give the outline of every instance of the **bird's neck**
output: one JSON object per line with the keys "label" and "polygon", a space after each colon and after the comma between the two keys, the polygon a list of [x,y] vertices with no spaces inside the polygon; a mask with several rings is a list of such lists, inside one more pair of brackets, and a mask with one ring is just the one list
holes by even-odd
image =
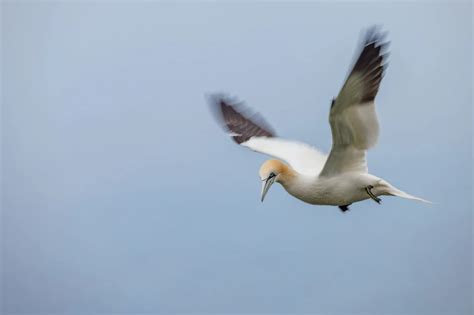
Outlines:
{"label": "bird's neck", "polygon": [[300,174],[295,171],[294,169],[287,165],[282,163],[279,177],[278,178],[278,182],[284,186],[285,187],[292,184],[295,180],[297,180],[300,175]]}

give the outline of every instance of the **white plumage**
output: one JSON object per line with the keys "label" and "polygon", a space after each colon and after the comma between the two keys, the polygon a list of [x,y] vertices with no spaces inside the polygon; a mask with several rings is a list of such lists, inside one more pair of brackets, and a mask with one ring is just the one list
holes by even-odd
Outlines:
{"label": "white plumage", "polygon": [[328,156],[313,147],[304,143],[278,138],[270,127],[260,116],[242,112],[240,104],[233,104],[224,97],[217,95],[212,98],[212,102],[230,134],[237,143],[254,151],[269,155],[277,159],[266,161],[262,166],[259,173],[262,183],[262,202],[272,183],[279,182],[292,196],[312,204],[339,206],[342,211],[346,211],[351,203],[371,198],[379,204],[381,195],[388,195],[427,202],[426,200],[412,196],[394,187],[386,181],[368,173],[366,151],[377,143],[379,132],[379,128],[374,101],[382,79],[386,65],[385,60],[387,55],[386,50],[388,43],[384,41],[385,34],[381,34],[375,27],[367,32],[362,50],[338,96],[332,102],[329,118],[332,134],[332,147]]}
{"label": "white plumage", "polygon": [[301,142],[287,140],[274,137],[270,138],[266,137],[252,137],[247,141],[240,144],[255,151],[269,155],[287,162],[293,169],[299,173],[312,176],[318,176],[326,163],[327,156],[309,145]]}

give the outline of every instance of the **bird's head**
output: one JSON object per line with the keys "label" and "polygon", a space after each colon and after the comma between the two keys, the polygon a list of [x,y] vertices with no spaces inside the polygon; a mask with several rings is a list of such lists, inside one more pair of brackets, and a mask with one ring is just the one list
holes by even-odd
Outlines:
{"label": "bird's head", "polygon": [[261,201],[263,202],[265,196],[274,182],[285,183],[289,177],[291,177],[293,173],[289,166],[279,160],[275,160],[271,159],[273,160],[268,160],[264,162],[260,168],[259,172],[259,176],[262,182]]}

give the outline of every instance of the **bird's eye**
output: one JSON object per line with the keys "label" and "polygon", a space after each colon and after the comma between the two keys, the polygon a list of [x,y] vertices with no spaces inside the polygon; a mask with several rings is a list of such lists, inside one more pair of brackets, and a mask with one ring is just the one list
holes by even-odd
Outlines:
{"label": "bird's eye", "polygon": [[277,175],[273,172],[271,172],[269,176],[269,178],[272,178],[276,176]]}
{"label": "bird's eye", "polygon": [[331,102],[331,109],[334,105],[335,101],[334,97]]}

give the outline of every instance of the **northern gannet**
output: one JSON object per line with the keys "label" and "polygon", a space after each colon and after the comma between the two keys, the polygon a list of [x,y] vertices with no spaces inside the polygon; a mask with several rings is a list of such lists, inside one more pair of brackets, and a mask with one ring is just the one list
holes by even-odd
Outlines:
{"label": "northern gannet", "polygon": [[309,204],[338,206],[344,213],[352,203],[370,198],[380,204],[382,195],[395,196],[425,202],[430,202],[401,191],[383,179],[368,173],[366,158],[366,150],[374,146],[378,138],[379,130],[374,101],[386,68],[387,48],[389,43],[385,39],[386,34],[373,27],[367,31],[361,52],[337,97],[331,102],[329,118],[332,134],[332,146],[329,156],[304,143],[278,138],[272,128],[258,115],[253,114],[240,103],[234,102],[223,95],[213,94],[210,98],[212,107],[235,142],[254,151],[266,154],[276,158],[264,162],[259,171],[259,176],[262,182],[261,199],[262,203],[273,182],[280,183],[288,193]]}

